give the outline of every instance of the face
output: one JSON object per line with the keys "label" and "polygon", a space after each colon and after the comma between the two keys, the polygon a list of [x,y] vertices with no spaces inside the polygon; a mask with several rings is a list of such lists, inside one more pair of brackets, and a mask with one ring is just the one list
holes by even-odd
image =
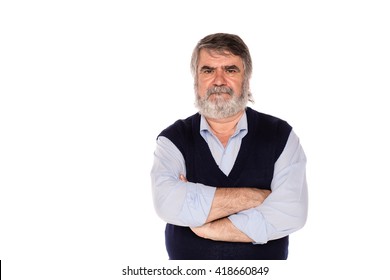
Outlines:
{"label": "face", "polygon": [[212,51],[203,49],[200,51],[197,72],[197,82],[195,87],[196,93],[196,105],[200,113],[207,117],[217,119],[226,118],[237,114],[245,108],[248,100],[248,93],[244,84],[244,70],[242,60],[240,57],[228,53],[222,54]]}

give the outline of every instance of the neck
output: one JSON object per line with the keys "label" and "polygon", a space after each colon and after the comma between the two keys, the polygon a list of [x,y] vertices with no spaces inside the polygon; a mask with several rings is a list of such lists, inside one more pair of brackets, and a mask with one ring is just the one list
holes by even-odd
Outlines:
{"label": "neck", "polygon": [[207,121],[210,127],[216,136],[225,136],[229,137],[234,134],[237,124],[244,112],[244,110],[241,111],[235,115],[227,118],[219,119],[206,118]]}

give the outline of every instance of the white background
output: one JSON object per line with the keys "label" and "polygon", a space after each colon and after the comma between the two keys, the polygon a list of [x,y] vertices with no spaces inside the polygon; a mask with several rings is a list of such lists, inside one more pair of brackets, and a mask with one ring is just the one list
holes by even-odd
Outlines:
{"label": "white background", "polygon": [[165,263],[167,258],[163,239],[164,224],[155,214],[151,200],[150,173],[156,135],[173,121],[194,114],[192,79],[189,68],[191,52],[198,40],[213,32],[225,32],[239,34],[250,48],[254,66],[252,89],[256,103],[251,107],[287,120],[299,135],[308,158],[307,172],[310,200],[309,218],[305,227],[291,236],[288,276],[295,280],[305,275],[323,279],[358,276],[369,276],[376,280],[387,275],[389,223],[388,188],[389,151],[390,37],[390,10],[385,1],[233,1],[229,0],[153,1],[41,1],[0,1],[0,255],[3,279],[124,279],[120,272],[123,267],[140,265],[156,267]]}

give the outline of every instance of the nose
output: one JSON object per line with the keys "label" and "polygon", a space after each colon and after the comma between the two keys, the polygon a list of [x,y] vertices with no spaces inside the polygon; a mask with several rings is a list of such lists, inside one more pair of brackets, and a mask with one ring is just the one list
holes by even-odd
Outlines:
{"label": "nose", "polygon": [[214,86],[225,86],[226,84],[226,82],[225,71],[221,69],[217,69],[215,72],[214,80],[213,82]]}

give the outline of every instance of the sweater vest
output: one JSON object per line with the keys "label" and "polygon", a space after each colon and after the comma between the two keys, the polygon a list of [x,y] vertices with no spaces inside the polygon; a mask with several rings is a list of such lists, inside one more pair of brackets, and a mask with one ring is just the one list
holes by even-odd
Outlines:
{"label": "sweater vest", "polygon": [[[183,120],[179,120],[161,132],[160,136],[164,136],[171,140],[183,155],[185,161],[187,181],[195,183],[201,183],[208,186],[223,187],[253,187],[261,189],[270,189],[271,182],[273,177],[274,165],[284,148],[292,128],[288,123],[278,118],[258,112],[248,107],[246,109],[248,128],[247,134],[242,140],[240,149],[232,169],[228,176],[221,171],[216,163],[206,142],[200,134],[200,115],[197,113]],[[215,241],[199,237],[191,231],[189,227],[178,226],[167,223],[165,233],[165,239],[168,255],[171,260],[200,260],[204,259],[215,260],[228,260],[233,259],[242,260],[257,259],[274,260],[287,259],[288,251],[288,236],[275,240],[269,241],[265,244],[255,244],[251,243]]]}

